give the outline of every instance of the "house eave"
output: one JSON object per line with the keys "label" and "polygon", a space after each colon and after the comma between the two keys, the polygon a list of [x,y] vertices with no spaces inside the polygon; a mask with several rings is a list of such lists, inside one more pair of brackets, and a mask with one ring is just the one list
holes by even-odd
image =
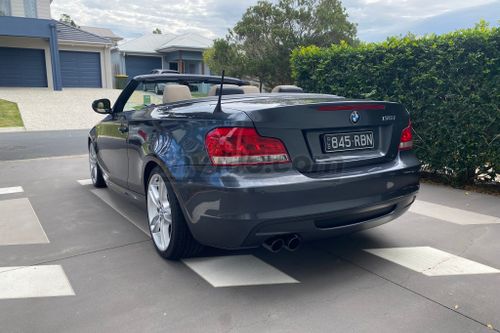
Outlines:
{"label": "house eave", "polygon": [[204,48],[177,46],[170,46],[168,47],[155,50],[160,53],[165,53],[179,51],[188,51],[203,52],[208,48]]}

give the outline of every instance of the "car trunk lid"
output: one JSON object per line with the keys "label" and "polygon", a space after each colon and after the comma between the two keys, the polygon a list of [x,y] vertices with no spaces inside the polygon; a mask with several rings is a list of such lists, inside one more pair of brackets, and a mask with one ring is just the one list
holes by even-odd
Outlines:
{"label": "car trunk lid", "polygon": [[310,104],[286,105],[250,110],[245,111],[254,124],[260,135],[278,138],[283,141],[293,162],[295,168],[304,173],[341,171],[366,165],[386,162],[396,159],[402,130],[409,125],[409,117],[402,104],[387,102],[338,100],[338,101]]}

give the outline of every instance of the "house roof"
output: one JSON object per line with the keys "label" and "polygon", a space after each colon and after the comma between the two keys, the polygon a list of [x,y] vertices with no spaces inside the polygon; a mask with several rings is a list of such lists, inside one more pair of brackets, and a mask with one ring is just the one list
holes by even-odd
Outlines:
{"label": "house roof", "polygon": [[186,49],[196,49],[203,50],[211,47],[213,42],[212,40],[194,33],[185,33],[187,34],[180,35],[168,41],[157,49],[157,51],[161,51],[165,52]]}
{"label": "house roof", "polygon": [[156,53],[156,49],[165,43],[169,40],[175,37],[175,35],[166,33],[167,34],[155,34],[145,35],[141,37],[128,41],[118,45],[118,49],[123,52],[144,53]]}
{"label": "house roof", "polygon": [[178,50],[189,50],[193,49],[198,50],[202,50],[210,47],[213,41],[209,39],[194,33],[188,33],[180,35],[166,33],[164,34],[149,34],[124,43],[118,46],[118,49],[123,52],[136,53],[149,53],[166,52]]}
{"label": "house roof", "polygon": [[98,44],[107,45],[112,44],[110,39],[98,36],[98,35],[76,28],[61,22],[57,21],[57,32],[58,40],[64,42],[64,41],[69,42],[83,43]]}
{"label": "house roof", "polygon": [[85,26],[81,26],[80,29],[84,31],[88,32],[101,37],[108,38],[112,40],[122,40],[123,38],[115,34],[112,30],[105,28],[95,27]]}

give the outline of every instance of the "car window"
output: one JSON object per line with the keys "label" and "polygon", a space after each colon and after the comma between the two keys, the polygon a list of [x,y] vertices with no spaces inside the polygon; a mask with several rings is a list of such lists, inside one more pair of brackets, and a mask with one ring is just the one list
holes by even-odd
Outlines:
{"label": "car window", "polygon": [[[152,82],[140,83],[127,101],[123,110],[125,112],[136,111],[152,105],[159,105],[163,104],[164,96],[164,87],[167,85],[178,84],[180,83],[166,82],[160,82]],[[189,87],[189,91],[192,99],[207,97],[213,86],[213,84],[205,83],[185,83]]]}
{"label": "car window", "polygon": [[126,112],[141,110],[145,107],[153,105],[158,105],[163,103],[163,96],[155,93],[154,89],[150,89],[150,84],[146,84],[140,83],[129,98],[123,110]]}

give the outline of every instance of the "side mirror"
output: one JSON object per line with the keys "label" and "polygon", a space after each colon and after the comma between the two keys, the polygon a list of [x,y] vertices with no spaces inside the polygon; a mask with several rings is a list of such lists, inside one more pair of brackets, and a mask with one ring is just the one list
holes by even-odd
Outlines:
{"label": "side mirror", "polygon": [[101,114],[108,114],[112,112],[111,105],[111,103],[109,99],[97,99],[99,100],[95,100],[92,104],[92,107],[95,112]]}

